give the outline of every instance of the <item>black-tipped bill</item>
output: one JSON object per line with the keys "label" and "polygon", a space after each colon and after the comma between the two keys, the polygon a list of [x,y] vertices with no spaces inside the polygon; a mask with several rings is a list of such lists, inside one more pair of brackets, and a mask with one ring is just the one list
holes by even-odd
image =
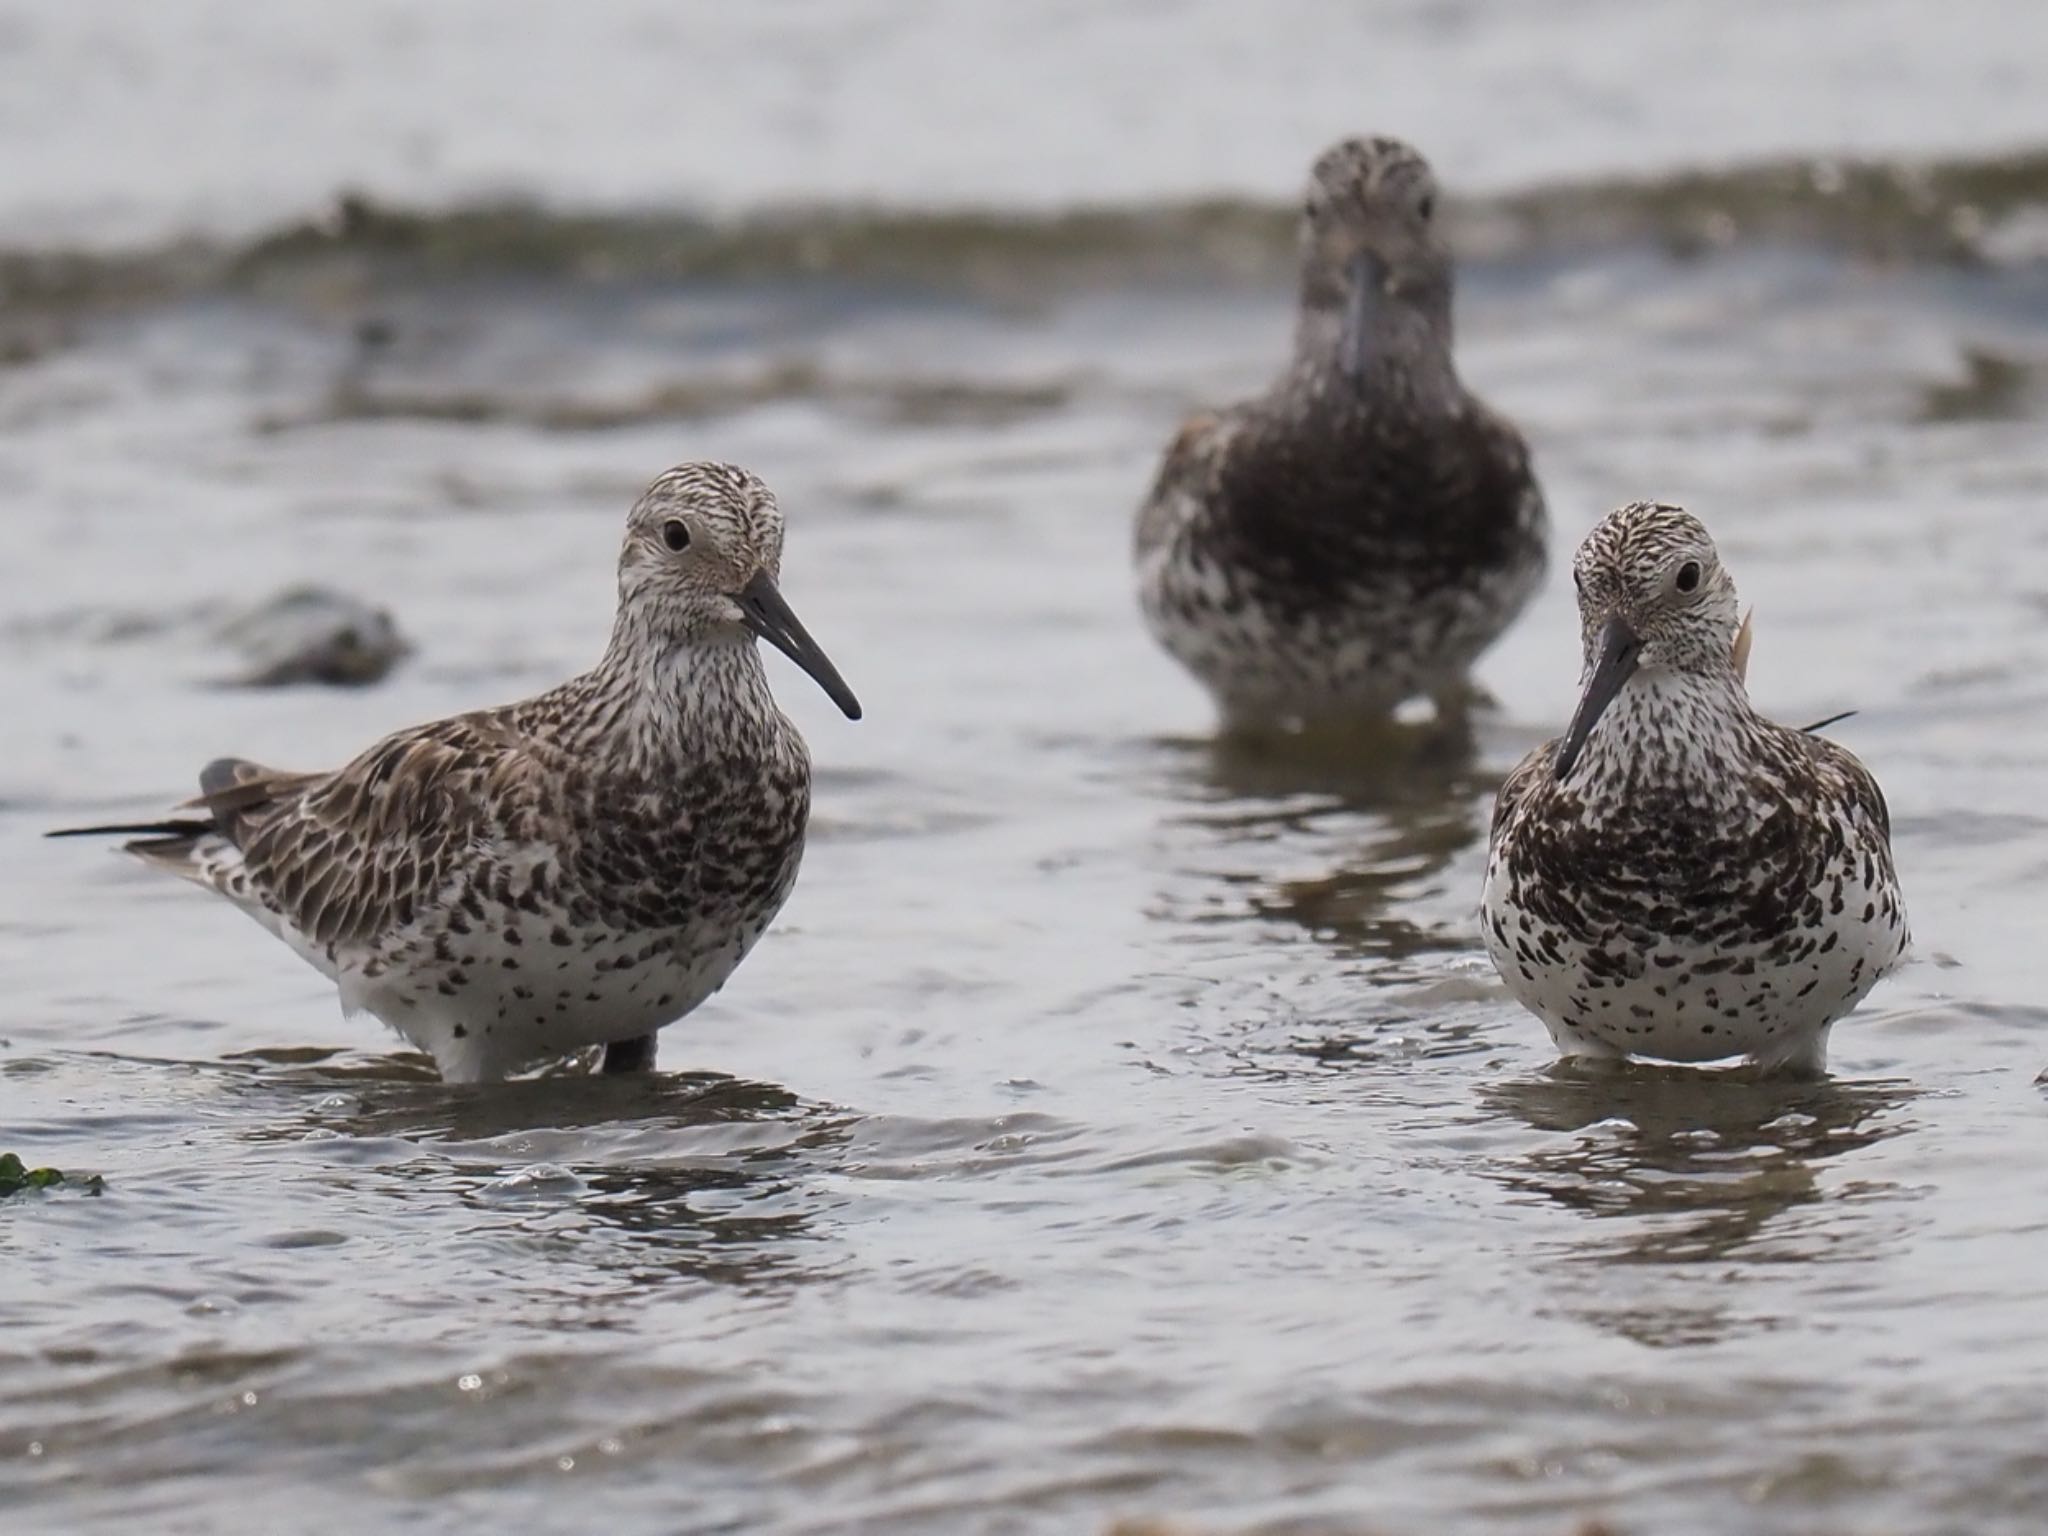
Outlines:
{"label": "black-tipped bill", "polygon": [[1610,618],[1599,633],[1594,664],[1573,716],[1554,756],[1554,778],[1562,783],[1573,770],[1598,720],[1637,668],[1642,641],[1620,618]]}
{"label": "black-tipped bill", "polygon": [[1370,359],[1375,315],[1387,274],[1384,264],[1371,252],[1362,252],[1353,258],[1347,269],[1348,284],[1338,356],[1340,369],[1352,380],[1364,379]]}
{"label": "black-tipped bill", "polygon": [[813,640],[779,592],[776,582],[764,571],[753,576],[736,598],[748,628],[777,648],[817,682],[850,721],[861,719],[861,705],[824,652]]}

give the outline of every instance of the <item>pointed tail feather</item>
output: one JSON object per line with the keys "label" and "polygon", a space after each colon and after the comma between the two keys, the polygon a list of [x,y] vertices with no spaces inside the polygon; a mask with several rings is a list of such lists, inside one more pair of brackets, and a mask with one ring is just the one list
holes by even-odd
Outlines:
{"label": "pointed tail feather", "polygon": [[159,839],[191,839],[215,830],[212,820],[178,819],[150,823],[104,824],[53,829],[42,834],[48,838],[95,836],[122,836]]}
{"label": "pointed tail feather", "polygon": [[43,834],[47,837],[115,836],[125,838],[120,850],[170,873],[203,885],[209,883],[206,866],[200,856],[217,838],[217,828],[211,820],[171,819],[158,822],[106,824],[56,829]]}
{"label": "pointed tail feather", "polygon": [[1803,734],[1814,734],[1829,726],[1857,715],[1859,711],[1852,709],[1842,711],[1801,728]]}
{"label": "pointed tail feather", "polygon": [[218,831],[233,837],[237,819],[267,807],[278,793],[312,781],[317,775],[282,773],[238,758],[222,758],[209,763],[200,773],[201,794],[173,809],[199,813],[151,822],[104,824],[56,829],[45,833],[45,837],[118,836],[157,840],[190,840]]}
{"label": "pointed tail feather", "polygon": [[[1752,647],[1754,606],[1743,613],[1733,644],[1732,661],[1738,679],[1746,682],[1746,673]],[[1800,728],[1802,734],[1816,734],[1827,727],[1854,716],[1859,712],[1852,709],[1842,711]]]}

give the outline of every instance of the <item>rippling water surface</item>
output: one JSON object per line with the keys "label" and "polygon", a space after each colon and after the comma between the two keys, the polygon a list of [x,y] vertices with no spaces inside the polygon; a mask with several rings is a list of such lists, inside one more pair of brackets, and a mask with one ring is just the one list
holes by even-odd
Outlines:
{"label": "rippling water surface", "polygon": [[[1464,737],[1414,731],[1277,752],[1214,745],[1203,699],[1143,638],[1126,584],[1127,519],[1180,412],[1260,383],[1287,330],[1284,194],[1152,283],[1119,282],[1105,250],[1173,248],[1173,222],[976,229],[960,269],[882,220],[816,274],[661,273],[645,226],[532,223],[568,253],[435,263],[460,221],[334,237],[85,272],[29,260],[0,319],[0,719],[1,1149],[107,1181],[0,1201],[0,1501],[27,1529],[1062,1532],[1569,1532],[1594,1517],[1624,1532],[2025,1532],[2048,1497],[2048,1103],[2042,763],[2048,759],[2048,299],[2038,162],[1980,157],[1944,183],[1876,170],[1901,196],[1870,214],[1965,242],[1901,241],[1826,213],[1834,172],[1642,187],[1610,239],[1518,240],[1513,214],[1588,206],[1571,188],[1459,210],[1474,240],[1460,307],[1465,374],[1530,431],[1556,514],[1560,557],[1543,597],[1481,674],[1501,705]],[[769,665],[821,768],[813,840],[796,897],[724,994],[663,1040],[664,1077],[448,1089],[250,922],[98,849],[36,840],[49,824],[157,810],[217,752],[315,768],[398,726],[548,686],[602,649],[623,509],[654,471],[694,455],[758,467],[791,517],[784,588],[869,708],[853,726],[778,658]],[[1830,1082],[1771,1087],[1694,1073],[1564,1071],[1483,961],[1474,914],[1492,786],[1571,706],[1577,639],[1561,554],[1611,504],[1647,493],[1702,512],[1758,618],[1752,692],[1781,719],[1828,715],[1889,789],[1918,959],[1837,1032]],[[309,579],[389,604],[419,649],[385,684],[357,691],[226,689],[221,615]]]}

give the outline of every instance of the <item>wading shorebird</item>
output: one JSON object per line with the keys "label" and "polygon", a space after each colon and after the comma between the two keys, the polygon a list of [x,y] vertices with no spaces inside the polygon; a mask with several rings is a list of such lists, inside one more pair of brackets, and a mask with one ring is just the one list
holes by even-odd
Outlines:
{"label": "wading shorebird", "polygon": [[601,1044],[608,1073],[651,1068],[657,1031],[686,1015],[725,983],[792,891],[805,841],[812,767],[803,740],[773,700],[755,639],[769,640],[815,680],[851,720],[859,703],[778,592],[783,517],[765,484],[739,467],[697,462],[663,473],[631,508],[619,565],[619,599],[610,645],[595,669],[537,697],[396,732],[334,773],[284,773],[231,757],[207,766],[191,814],[151,824],[70,829],[54,835],[130,834],[129,853],[225,896],[337,983],[345,1012],[369,1011],[433,1057],[447,1081],[492,1081],[524,1066]]}
{"label": "wading shorebird", "polygon": [[1512,995],[1540,1018],[1564,1055],[1697,1062],[1740,1057],[1789,1076],[1823,1072],[1830,1028],[1901,962],[1910,938],[1892,858],[1888,809],[1877,782],[1850,752],[1828,740],[1766,720],[1751,706],[1740,672],[1736,591],[1704,526],[1679,507],[1637,502],[1614,511],[1587,536],[1574,561],[1583,638],[1581,697],[1564,736],[1532,751],[1502,785],[1493,816],[1482,906],[1484,944]]}
{"label": "wading shorebird", "polygon": [[1314,163],[1301,228],[1301,285],[1292,361],[1262,397],[1188,420],[1172,444],[1136,522],[1135,559],[1141,605],[1152,634],[1216,697],[1227,727],[1258,730],[1298,723],[1381,718],[1410,697],[1456,702],[1470,664],[1503,632],[1538,587],[1545,563],[1546,510],[1521,434],[1464,388],[1452,363],[1452,258],[1436,227],[1437,185],[1424,158],[1399,140],[1342,141]]}

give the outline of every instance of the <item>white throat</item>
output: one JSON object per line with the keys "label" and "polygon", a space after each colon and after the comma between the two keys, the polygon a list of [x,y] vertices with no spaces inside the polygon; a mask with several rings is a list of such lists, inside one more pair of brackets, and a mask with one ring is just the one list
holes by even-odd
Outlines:
{"label": "white throat", "polygon": [[1663,787],[1692,801],[1723,802],[1740,794],[1738,769],[1746,756],[1744,745],[1754,714],[1740,680],[1731,671],[1706,674],[1648,666],[1631,675],[1596,723],[1568,782],[1590,807],[1617,796],[1639,796],[1644,787]]}

